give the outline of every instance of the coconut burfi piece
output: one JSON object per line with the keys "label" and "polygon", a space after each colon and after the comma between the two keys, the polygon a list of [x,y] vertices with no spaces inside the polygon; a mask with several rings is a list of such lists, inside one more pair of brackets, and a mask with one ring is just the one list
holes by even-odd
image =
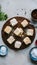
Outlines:
{"label": "coconut burfi piece", "polygon": [[13,29],[9,26],[6,26],[6,28],[4,30],[5,33],[9,34],[12,30]]}
{"label": "coconut burfi piece", "polygon": [[8,43],[11,44],[15,41],[14,37],[12,36],[10,36],[7,40]]}
{"label": "coconut burfi piece", "polygon": [[23,33],[23,32],[22,28],[16,28],[14,32],[14,34],[18,36]]}
{"label": "coconut burfi piece", "polygon": [[16,48],[20,48],[22,43],[20,41],[16,41],[14,47]]}
{"label": "coconut burfi piece", "polygon": [[25,27],[28,25],[28,21],[27,20],[23,20],[21,23],[22,26]]}
{"label": "coconut burfi piece", "polygon": [[32,29],[27,29],[27,33],[26,31],[27,35],[32,36],[33,36],[34,30]]}
{"label": "coconut burfi piece", "polygon": [[14,26],[18,23],[16,19],[14,18],[10,20],[11,25]]}
{"label": "coconut burfi piece", "polygon": [[14,31],[14,34],[18,36],[20,33],[19,27],[18,29],[17,27]]}
{"label": "coconut burfi piece", "polygon": [[23,42],[27,45],[31,43],[31,39],[29,37],[25,37],[23,41]]}

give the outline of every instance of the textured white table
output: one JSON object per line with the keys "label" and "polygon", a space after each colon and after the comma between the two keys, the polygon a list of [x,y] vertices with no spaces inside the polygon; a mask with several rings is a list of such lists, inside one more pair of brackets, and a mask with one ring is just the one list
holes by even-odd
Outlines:
{"label": "textured white table", "polygon": [[[37,8],[37,0],[0,0],[0,4],[2,5],[2,10],[8,14],[9,18],[14,17],[12,16],[17,16],[18,13],[20,14],[18,16],[23,16],[29,19],[30,21],[31,19],[30,13],[31,11],[29,10],[32,10],[36,8]],[[29,54],[29,50],[36,45],[34,45],[35,43],[36,38],[37,40],[37,28],[36,30],[36,36],[34,42],[31,44],[32,45],[27,48],[23,50],[21,50],[17,52],[14,51],[8,48],[9,50],[8,55],[4,58],[0,57],[0,65],[36,65],[34,64],[30,61]],[[0,45],[3,45],[1,44],[5,45],[4,44],[2,40],[1,33],[2,27],[6,21],[2,21],[2,23],[0,20]],[[26,16],[24,13],[26,9],[27,13]],[[23,10],[24,11],[21,10],[22,8]]]}

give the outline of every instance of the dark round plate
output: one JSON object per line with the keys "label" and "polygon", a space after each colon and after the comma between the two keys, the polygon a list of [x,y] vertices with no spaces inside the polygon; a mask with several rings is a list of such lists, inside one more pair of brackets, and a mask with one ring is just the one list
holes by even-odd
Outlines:
{"label": "dark round plate", "polygon": [[[11,33],[13,32],[13,30],[14,30],[18,27],[22,27],[22,28],[24,31],[25,32],[26,30],[26,29],[30,28],[28,29],[33,29],[34,31],[34,33],[32,37],[30,36],[27,36],[30,38],[31,40],[31,45],[35,37],[35,29],[33,25],[29,24],[28,25],[27,27],[23,28],[21,25],[20,23],[25,19],[29,22],[31,22],[29,20],[23,17],[12,17],[14,18],[10,18],[7,22],[6,20],[6,22],[3,26],[1,33],[2,33],[2,38],[5,44],[10,48],[15,50],[20,50],[25,48],[29,46],[30,44],[29,45],[25,45],[23,41],[24,37],[26,37],[27,37],[26,33],[25,35],[24,33],[24,36],[23,38],[18,37],[14,35],[14,33]],[[11,35],[12,35],[13,34],[13,35],[15,39],[21,41],[22,43],[21,47],[18,49],[15,48],[14,45],[15,41],[13,44],[9,44],[7,41],[7,38]],[[9,35],[4,32],[4,28],[8,25],[12,27],[10,23],[10,20],[12,19],[15,18],[18,22],[19,23],[15,26],[13,28],[12,32],[9,34]]]}

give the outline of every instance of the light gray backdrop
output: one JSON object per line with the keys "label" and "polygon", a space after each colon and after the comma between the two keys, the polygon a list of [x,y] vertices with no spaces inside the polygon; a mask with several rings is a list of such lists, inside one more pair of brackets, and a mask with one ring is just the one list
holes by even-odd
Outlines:
{"label": "light gray backdrop", "polygon": [[[37,8],[37,0],[0,0],[0,4],[2,5],[2,10],[7,13],[9,18],[13,17],[14,16],[18,16],[16,15],[20,16],[23,16],[29,19],[30,20],[31,20],[31,16],[30,15],[32,10],[36,8]],[[4,58],[0,57],[0,65],[36,65],[32,63],[31,62],[29,56],[29,50],[33,47],[35,46],[35,41],[37,38],[37,28],[35,28],[36,30],[36,36],[34,42],[31,44],[32,45],[27,48],[23,50],[21,50],[17,52],[14,51],[8,48],[9,51],[7,56]],[[6,21],[0,21],[0,45],[3,45],[1,44],[5,45],[4,44],[2,40],[1,33],[2,27]],[[26,15],[25,13],[26,10]],[[36,25],[37,25],[37,24],[36,23]]]}

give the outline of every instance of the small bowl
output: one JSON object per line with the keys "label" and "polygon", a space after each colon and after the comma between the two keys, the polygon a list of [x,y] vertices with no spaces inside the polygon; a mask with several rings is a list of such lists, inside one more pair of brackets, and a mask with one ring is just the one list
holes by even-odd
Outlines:
{"label": "small bowl", "polygon": [[37,22],[37,9],[33,9],[35,10],[32,10],[31,15],[32,20],[36,22]]}
{"label": "small bowl", "polygon": [[2,45],[0,47],[0,56],[6,56],[8,53],[8,48],[6,46]]}
{"label": "small bowl", "polygon": [[37,63],[37,52],[36,54],[37,50],[37,47],[33,47],[30,51],[29,53],[30,57],[31,60],[35,63]]}

